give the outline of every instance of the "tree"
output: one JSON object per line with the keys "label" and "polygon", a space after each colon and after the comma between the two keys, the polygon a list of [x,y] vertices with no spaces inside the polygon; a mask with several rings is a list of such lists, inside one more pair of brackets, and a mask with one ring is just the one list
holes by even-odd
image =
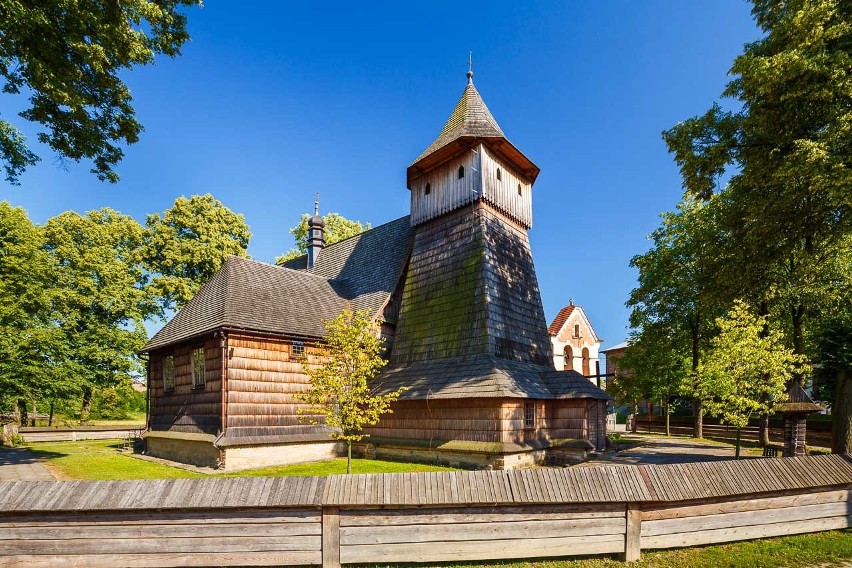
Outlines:
{"label": "tree", "polygon": [[[654,373],[648,367],[651,363],[638,360],[640,356],[656,359],[663,358],[666,369],[680,368],[676,361],[689,360],[693,376],[699,365],[702,352],[713,329],[713,317],[716,313],[720,293],[716,267],[723,263],[718,258],[718,230],[716,218],[719,201],[713,200],[703,203],[690,198],[678,205],[677,211],[663,214],[661,226],[650,237],[653,242],[651,250],[632,259],[630,264],[639,270],[638,283],[632,292],[626,305],[632,308],[630,323],[636,339],[631,364],[640,369],[647,369],[645,379],[652,382],[658,378],[663,392],[673,393],[675,381],[669,372]],[[703,411],[700,399],[693,399],[694,437],[702,438]],[[648,392],[658,390],[650,382],[647,386]]]}
{"label": "tree", "polygon": [[[136,119],[129,89],[118,75],[125,70],[152,63],[157,53],[175,57],[189,37],[186,28],[186,18],[180,11],[182,6],[200,5],[200,0],[87,0],[83,1],[53,0],[38,2],[27,0],[5,0],[0,11],[0,74],[4,78],[3,93],[29,95],[29,107],[19,114],[23,119],[41,124],[47,131],[38,133],[38,141],[50,147],[60,158],[78,161],[84,158],[94,161],[92,172],[101,180],[116,182],[120,178],[113,168],[124,156],[120,145],[136,143],[143,127]],[[27,147],[23,134],[10,122],[0,119],[0,159],[3,163],[7,182],[17,185],[20,174],[41,159]]]}
{"label": "tree", "polygon": [[144,251],[144,264],[153,275],[150,286],[152,293],[157,297],[163,310],[179,309],[195,295],[204,283],[216,273],[227,258],[232,255],[245,257],[251,234],[243,215],[234,213],[210,194],[177,198],[173,206],[162,215],[149,214],[146,221],[147,233]]}
{"label": "tree", "polygon": [[297,396],[298,400],[311,406],[300,410],[311,424],[324,424],[333,430],[329,436],[347,443],[347,473],[351,473],[351,442],[360,440],[365,436],[361,432],[365,426],[376,424],[381,415],[392,412],[389,405],[397,399],[405,388],[381,395],[370,382],[387,362],[380,356],[384,345],[375,323],[368,310],[354,311],[348,309],[326,323],[326,335],[323,347],[327,350],[321,364],[315,367],[307,367],[306,371],[310,378],[310,389],[305,393]]}
{"label": "tree", "polygon": [[15,407],[35,410],[36,401],[66,396],[74,392],[73,373],[67,364],[68,351],[62,332],[54,325],[57,318],[57,289],[58,267],[44,247],[44,237],[40,229],[32,223],[23,209],[14,207],[5,202],[0,203],[0,295],[4,300],[0,305],[0,413],[14,411]]}
{"label": "tree", "polygon": [[67,212],[48,220],[44,227],[46,249],[60,268],[54,285],[58,295],[54,325],[63,332],[66,361],[83,395],[81,418],[86,420],[94,389],[113,386],[141,373],[141,364],[135,355],[148,339],[143,321],[155,312],[156,307],[147,285],[147,275],[140,262],[145,233],[143,227],[130,217],[108,208],[82,214]]}
{"label": "tree", "polygon": [[740,432],[753,415],[761,415],[770,413],[775,405],[786,400],[787,383],[798,373],[803,372],[804,358],[794,353],[784,345],[784,336],[776,330],[767,329],[767,316],[753,314],[749,305],[737,300],[726,316],[716,319],[720,333],[712,339],[710,352],[698,368],[698,379],[694,394],[702,400],[709,414],[719,417],[721,422],[731,424],[737,428],[736,456],[740,457]]}
{"label": "tree", "polygon": [[[359,234],[371,228],[370,223],[362,224],[362,222],[349,220],[337,213],[332,213],[322,216],[325,226],[325,244],[329,245]],[[296,247],[277,257],[274,261],[279,264],[306,254],[308,246],[308,235],[310,215],[302,214],[300,222],[289,230],[296,240]]]}

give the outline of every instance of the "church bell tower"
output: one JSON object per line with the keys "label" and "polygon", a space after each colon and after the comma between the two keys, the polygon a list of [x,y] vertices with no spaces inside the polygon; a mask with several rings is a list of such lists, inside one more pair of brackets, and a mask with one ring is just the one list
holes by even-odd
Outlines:
{"label": "church bell tower", "polygon": [[531,190],[540,169],[507,139],[474,85],[471,69],[462,95],[436,140],[407,168],[407,186],[411,193],[411,223],[414,228],[414,241],[404,288],[390,365],[400,367],[445,361],[450,369],[462,360],[483,362],[507,361],[552,369],[552,353],[527,233],[532,224]]}

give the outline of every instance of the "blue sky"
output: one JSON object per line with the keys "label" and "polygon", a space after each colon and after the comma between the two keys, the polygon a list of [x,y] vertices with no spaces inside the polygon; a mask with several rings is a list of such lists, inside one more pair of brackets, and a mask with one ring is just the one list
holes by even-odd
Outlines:
{"label": "blue sky", "polygon": [[[246,218],[254,235],[248,252],[256,259],[269,261],[293,245],[288,229],[312,206],[314,191],[321,193],[321,209],[378,225],[407,214],[410,200],[404,177],[407,165],[434,140],[465,86],[468,51],[473,51],[475,84],[508,138],[543,170],[533,190],[534,225],[530,234],[547,320],[572,298],[584,308],[607,346],[626,338],[628,313],[624,305],[637,275],[627,266],[631,257],[648,249],[647,235],[658,225],[660,212],[672,209],[681,196],[680,178],[659,134],[679,121],[705,111],[723,89],[732,60],[758,34],[744,1],[492,2],[367,3],[211,2],[189,12],[191,40],[177,59],[160,58],[154,65],[125,74],[145,131],[117,169],[123,179],[116,185],[100,183],[83,162],[62,170],[48,149],[33,145],[44,161],[23,175],[19,188],[0,184],[0,198],[24,207],[38,224],[68,209],[84,211],[110,206],[144,221],[146,213],[166,210],[178,195],[211,193]],[[0,111],[10,118],[23,102],[3,94]],[[38,130],[17,120],[32,142]]]}

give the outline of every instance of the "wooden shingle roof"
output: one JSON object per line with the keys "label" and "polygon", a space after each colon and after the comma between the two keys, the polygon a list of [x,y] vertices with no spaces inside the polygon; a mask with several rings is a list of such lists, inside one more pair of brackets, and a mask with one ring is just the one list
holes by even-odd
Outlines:
{"label": "wooden shingle roof", "polygon": [[410,189],[414,179],[424,172],[469,149],[475,141],[481,141],[489,145],[492,150],[516,166],[517,170],[532,184],[541,170],[509,141],[487,107],[472,81],[469,81],[449,118],[435,141],[426,148],[407,169],[407,184]]}
{"label": "wooden shingle roof", "polygon": [[142,351],[149,352],[221,328],[233,328],[316,338],[325,336],[325,321],[334,317],[347,307],[370,310],[376,314],[386,303],[401,275],[410,251],[411,231],[409,220],[406,216],[325,248],[313,269],[308,271],[273,265],[239,257],[231,257],[184,308],[179,311],[146,345]]}

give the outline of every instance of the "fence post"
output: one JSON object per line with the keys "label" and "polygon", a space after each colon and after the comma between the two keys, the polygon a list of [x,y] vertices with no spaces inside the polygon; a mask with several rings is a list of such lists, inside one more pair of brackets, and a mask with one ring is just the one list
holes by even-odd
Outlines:
{"label": "fence post", "polygon": [[626,509],[626,524],[625,547],[624,560],[627,562],[634,562],[639,560],[641,551],[641,509],[639,503],[628,503]]}
{"label": "fence post", "polygon": [[322,507],[322,564],[323,568],[338,568],[341,566],[340,561],[340,528],[339,507]]}

